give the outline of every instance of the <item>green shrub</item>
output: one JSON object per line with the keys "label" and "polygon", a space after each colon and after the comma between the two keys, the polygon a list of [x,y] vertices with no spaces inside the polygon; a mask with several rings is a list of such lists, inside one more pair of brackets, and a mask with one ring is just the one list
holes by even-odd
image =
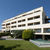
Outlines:
{"label": "green shrub", "polygon": [[13,37],[18,38],[22,38],[22,34],[23,30],[12,30],[11,32],[13,33]]}
{"label": "green shrub", "polygon": [[36,33],[32,30],[28,29],[29,30],[24,30],[22,34],[22,38],[25,39],[32,39],[34,34],[32,33]]}
{"label": "green shrub", "polygon": [[17,37],[18,38],[22,38],[22,34],[23,30],[17,30],[16,38]]}
{"label": "green shrub", "polygon": [[1,34],[0,32],[0,38],[1,36],[2,32]]}
{"label": "green shrub", "polygon": [[10,34],[10,32],[2,32],[4,33],[0,33],[0,37],[3,36],[9,36]]}

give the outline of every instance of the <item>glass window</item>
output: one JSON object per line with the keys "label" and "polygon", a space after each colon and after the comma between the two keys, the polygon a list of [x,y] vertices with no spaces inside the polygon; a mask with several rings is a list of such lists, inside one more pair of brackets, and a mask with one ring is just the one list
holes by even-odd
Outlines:
{"label": "glass window", "polygon": [[40,18],[40,15],[36,16],[35,15],[34,19]]}
{"label": "glass window", "polygon": [[33,25],[33,23],[28,23],[28,27],[29,26]]}
{"label": "glass window", "polygon": [[36,34],[37,33],[41,33],[41,29],[35,29]]}
{"label": "glass window", "polygon": [[41,23],[39,22],[35,22],[34,25],[39,25]]}
{"label": "glass window", "polygon": [[29,18],[27,19],[29,20],[33,20],[33,17]]}

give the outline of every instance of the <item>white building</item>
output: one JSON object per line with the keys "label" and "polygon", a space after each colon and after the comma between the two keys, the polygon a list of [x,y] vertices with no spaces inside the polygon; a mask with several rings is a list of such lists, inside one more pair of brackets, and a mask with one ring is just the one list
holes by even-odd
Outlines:
{"label": "white building", "polygon": [[[8,19],[4,21],[3,20],[2,27],[2,31],[6,31],[17,30],[30,29],[32,29],[36,31],[35,36],[36,34],[36,38],[43,38],[44,40],[44,35],[46,39],[50,37],[50,24],[48,20],[48,18],[45,13],[43,7],[41,7],[30,11],[16,16],[12,18]],[[39,35],[40,35],[40,36],[39,37]]]}
{"label": "white building", "polygon": [[0,28],[0,33],[2,33],[2,30]]}

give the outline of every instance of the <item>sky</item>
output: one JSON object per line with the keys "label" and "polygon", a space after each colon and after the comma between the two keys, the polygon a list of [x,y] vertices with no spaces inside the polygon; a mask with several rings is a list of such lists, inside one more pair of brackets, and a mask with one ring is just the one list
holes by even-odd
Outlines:
{"label": "sky", "polygon": [[50,0],[0,0],[0,29],[2,29],[2,26],[1,25],[4,20],[11,18],[19,14],[32,10],[39,7],[43,6],[46,14],[50,19]]}

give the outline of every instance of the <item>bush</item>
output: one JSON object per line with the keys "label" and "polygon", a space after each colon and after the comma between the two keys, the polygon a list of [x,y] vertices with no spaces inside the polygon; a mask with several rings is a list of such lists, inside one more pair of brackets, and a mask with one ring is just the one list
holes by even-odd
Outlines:
{"label": "bush", "polygon": [[10,32],[7,32],[3,33],[3,36],[9,36],[10,34]]}
{"label": "bush", "polygon": [[14,34],[9,35],[14,38],[15,36],[16,38],[16,35],[17,31],[15,30],[13,30],[10,32]]}
{"label": "bush", "polygon": [[22,38],[22,34],[23,30],[12,30],[11,32],[13,33],[13,37],[18,38]]}
{"label": "bush", "polygon": [[1,34],[3,33],[0,33],[0,38],[2,35]]}
{"label": "bush", "polygon": [[34,31],[29,29],[28,30],[24,30],[22,34],[22,38],[26,40],[32,39],[34,34],[33,35]]}
{"label": "bush", "polygon": [[23,30],[17,30],[16,38],[22,38],[22,34]]}
{"label": "bush", "polygon": [[4,33],[0,33],[0,37],[3,36],[9,36],[10,34],[10,32],[2,32]]}

